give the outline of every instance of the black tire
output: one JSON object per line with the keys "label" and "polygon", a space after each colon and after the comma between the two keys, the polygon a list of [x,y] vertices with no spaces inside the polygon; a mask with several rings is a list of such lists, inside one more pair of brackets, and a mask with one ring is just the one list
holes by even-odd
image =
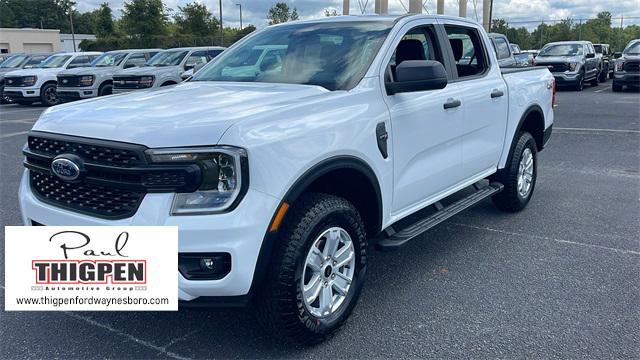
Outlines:
{"label": "black tire", "polygon": [[599,71],[591,81],[590,84],[592,86],[598,86],[599,84],[599,76],[600,72]]}
{"label": "black tire", "polygon": [[[315,193],[304,194],[292,207],[287,214],[287,219],[279,231],[278,240],[265,281],[256,299],[256,314],[259,322],[265,330],[279,338],[299,344],[308,345],[321,342],[329,337],[340,328],[349,316],[359,297],[366,273],[367,238],[364,224],[354,206],[345,199],[331,195]],[[355,269],[352,282],[342,303],[334,312],[326,317],[316,317],[307,309],[302,296],[302,275],[307,254],[318,237],[329,228],[337,226],[345,229],[351,238],[355,254]]]}
{"label": "black tire", "polygon": [[574,87],[575,90],[578,91],[582,91],[584,88],[584,72],[581,72],[577,81]]}
{"label": "black tire", "polygon": [[[500,210],[511,212],[516,212],[524,209],[530,200],[535,188],[537,173],[537,148],[535,140],[529,132],[520,132],[516,142],[510,154],[508,163],[506,165],[505,169],[501,170],[494,178],[504,185],[504,190],[491,198],[495,204]],[[530,187],[527,195],[523,197],[518,190],[518,178],[520,167],[520,162],[526,149],[531,151],[533,159],[533,173]]]}
{"label": "black tire", "polygon": [[60,99],[56,93],[56,83],[49,83],[44,85],[41,89],[40,94],[40,99],[41,103],[45,106],[52,106],[60,104]]}
{"label": "black tire", "polygon": [[608,66],[605,66],[605,68],[601,70],[600,74],[599,72],[599,80],[601,83],[605,83],[607,81],[608,77]]}
{"label": "black tire", "polygon": [[612,86],[612,91],[615,92],[621,92],[623,90],[623,86],[615,83],[615,81]]}
{"label": "black tire", "polygon": [[113,85],[108,83],[100,86],[98,92],[98,96],[112,95],[110,94],[112,94],[113,86]]}

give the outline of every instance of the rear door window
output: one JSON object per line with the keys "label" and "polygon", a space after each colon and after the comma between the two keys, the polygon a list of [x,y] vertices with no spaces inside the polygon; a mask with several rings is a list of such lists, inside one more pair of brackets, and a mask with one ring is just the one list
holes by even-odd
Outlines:
{"label": "rear door window", "polygon": [[455,60],[458,77],[462,79],[483,74],[489,67],[488,59],[480,37],[476,29],[463,26],[451,25],[447,25],[445,28],[449,41],[449,45]]}

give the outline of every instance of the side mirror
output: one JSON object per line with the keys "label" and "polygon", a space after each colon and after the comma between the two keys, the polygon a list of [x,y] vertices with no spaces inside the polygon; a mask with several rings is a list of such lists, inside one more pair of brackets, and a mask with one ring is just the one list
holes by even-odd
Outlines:
{"label": "side mirror", "polygon": [[617,59],[621,57],[622,57],[622,52],[615,52],[613,55],[615,59]]}
{"label": "side mirror", "polygon": [[385,85],[388,95],[392,95],[397,93],[422,91],[440,89],[445,88],[448,82],[446,70],[440,62],[431,60],[406,60],[397,65],[395,72],[395,81],[391,82],[386,82]]}
{"label": "side mirror", "polygon": [[191,70],[194,69],[195,66],[192,64],[185,64],[184,67],[185,71]]}
{"label": "side mirror", "polygon": [[586,56],[586,58],[593,58],[595,57],[595,53],[587,53]]}

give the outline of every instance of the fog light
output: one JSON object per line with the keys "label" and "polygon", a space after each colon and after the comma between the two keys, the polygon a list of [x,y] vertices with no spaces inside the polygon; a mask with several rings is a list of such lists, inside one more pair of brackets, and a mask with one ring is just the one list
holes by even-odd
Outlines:
{"label": "fog light", "polygon": [[213,270],[214,268],[214,260],[211,258],[203,258],[202,260],[201,258],[200,264],[203,270]]}
{"label": "fog light", "polygon": [[189,280],[216,280],[221,279],[228,275],[231,269],[231,255],[228,253],[178,253],[178,260],[179,270],[183,277]]}

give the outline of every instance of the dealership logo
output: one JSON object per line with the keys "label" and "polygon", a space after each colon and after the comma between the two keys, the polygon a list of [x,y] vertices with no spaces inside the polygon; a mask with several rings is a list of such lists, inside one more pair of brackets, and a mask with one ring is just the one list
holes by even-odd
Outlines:
{"label": "dealership logo", "polygon": [[51,165],[51,169],[54,174],[62,180],[71,181],[78,179],[81,173],[81,169],[79,164],[68,158],[64,157],[57,157],[52,161]]}
{"label": "dealership logo", "polygon": [[[79,231],[62,231],[51,236],[49,242],[58,244],[64,258],[59,260],[32,260],[32,268],[35,273],[35,284],[146,284],[146,271],[147,261],[128,259],[125,248],[129,239],[129,232],[122,232],[116,237],[112,248],[96,249],[92,247],[89,235]],[[70,260],[69,257],[83,256],[83,260]]]}

